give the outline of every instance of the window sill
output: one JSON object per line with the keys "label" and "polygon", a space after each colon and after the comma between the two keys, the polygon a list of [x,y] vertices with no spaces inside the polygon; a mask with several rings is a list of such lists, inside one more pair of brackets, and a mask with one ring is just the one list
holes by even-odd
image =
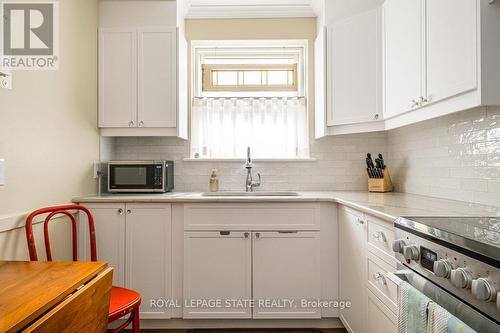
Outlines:
{"label": "window sill", "polygon": [[[314,162],[318,160],[315,158],[265,158],[259,159],[261,158],[252,159],[252,162],[309,162]],[[183,161],[190,162],[239,162],[244,163],[246,160],[243,158],[184,158]]]}

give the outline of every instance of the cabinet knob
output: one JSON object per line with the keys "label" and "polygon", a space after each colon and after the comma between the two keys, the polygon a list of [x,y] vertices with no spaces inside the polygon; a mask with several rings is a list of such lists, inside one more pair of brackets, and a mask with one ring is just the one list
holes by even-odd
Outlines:
{"label": "cabinet knob", "polygon": [[256,234],[255,232],[255,236],[258,240],[259,239],[261,235],[258,231]]}
{"label": "cabinet knob", "polygon": [[119,208],[117,211],[117,212],[119,215],[123,215],[123,209]]}
{"label": "cabinet knob", "polygon": [[127,214],[131,214],[132,212],[129,208],[127,211]]}
{"label": "cabinet knob", "polygon": [[362,219],[360,218],[359,218],[357,218],[357,222],[362,225],[366,222]]}
{"label": "cabinet knob", "polygon": [[133,121],[129,121],[128,125],[129,127],[133,127],[134,126],[134,122]]}
{"label": "cabinet knob", "polygon": [[145,122],[141,121],[139,123],[139,127],[143,127],[144,123]]}
{"label": "cabinet knob", "polygon": [[410,104],[411,106],[411,108],[416,108],[414,107],[420,106],[420,103],[418,99],[413,99]]}
{"label": "cabinet knob", "polygon": [[249,232],[245,232],[244,234],[244,238],[249,238]]}
{"label": "cabinet knob", "polygon": [[374,120],[378,120],[379,118],[379,114],[375,114],[374,116]]}

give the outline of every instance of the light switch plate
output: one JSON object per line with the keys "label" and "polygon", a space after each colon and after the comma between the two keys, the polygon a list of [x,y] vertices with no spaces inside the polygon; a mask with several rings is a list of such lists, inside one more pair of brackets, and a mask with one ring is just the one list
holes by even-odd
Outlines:
{"label": "light switch plate", "polygon": [[0,159],[0,186],[6,185],[5,184],[5,161],[4,159]]}

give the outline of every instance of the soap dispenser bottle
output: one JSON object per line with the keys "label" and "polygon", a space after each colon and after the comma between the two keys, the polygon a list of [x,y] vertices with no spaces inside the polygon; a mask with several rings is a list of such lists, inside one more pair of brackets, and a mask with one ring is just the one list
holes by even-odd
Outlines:
{"label": "soap dispenser bottle", "polygon": [[217,171],[216,169],[212,169],[210,178],[209,183],[209,188],[210,192],[217,192],[219,189],[219,182],[218,178]]}

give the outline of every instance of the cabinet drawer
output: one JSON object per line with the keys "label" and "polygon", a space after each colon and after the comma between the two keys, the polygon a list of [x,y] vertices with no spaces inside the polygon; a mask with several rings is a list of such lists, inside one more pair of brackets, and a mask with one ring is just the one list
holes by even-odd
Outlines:
{"label": "cabinet drawer", "polygon": [[368,289],[372,291],[377,297],[383,301],[392,312],[397,313],[397,308],[398,286],[394,282],[387,278],[387,273],[395,271],[392,267],[371,253],[368,253],[367,262],[368,282]]}
{"label": "cabinet drawer", "polygon": [[370,251],[374,253],[382,259],[395,267],[397,262],[394,256],[392,249],[392,243],[395,237],[393,227],[386,222],[377,219],[371,216],[366,215],[367,227],[367,246]]}
{"label": "cabinet drawer", "polygon": [[210,203],[208,204],[188,204],[184,205],[184,228],[186,231],[215,230],[287,230],[293,231],[304,230],[319,230],[319,203],[250,203],[240,204]]}

